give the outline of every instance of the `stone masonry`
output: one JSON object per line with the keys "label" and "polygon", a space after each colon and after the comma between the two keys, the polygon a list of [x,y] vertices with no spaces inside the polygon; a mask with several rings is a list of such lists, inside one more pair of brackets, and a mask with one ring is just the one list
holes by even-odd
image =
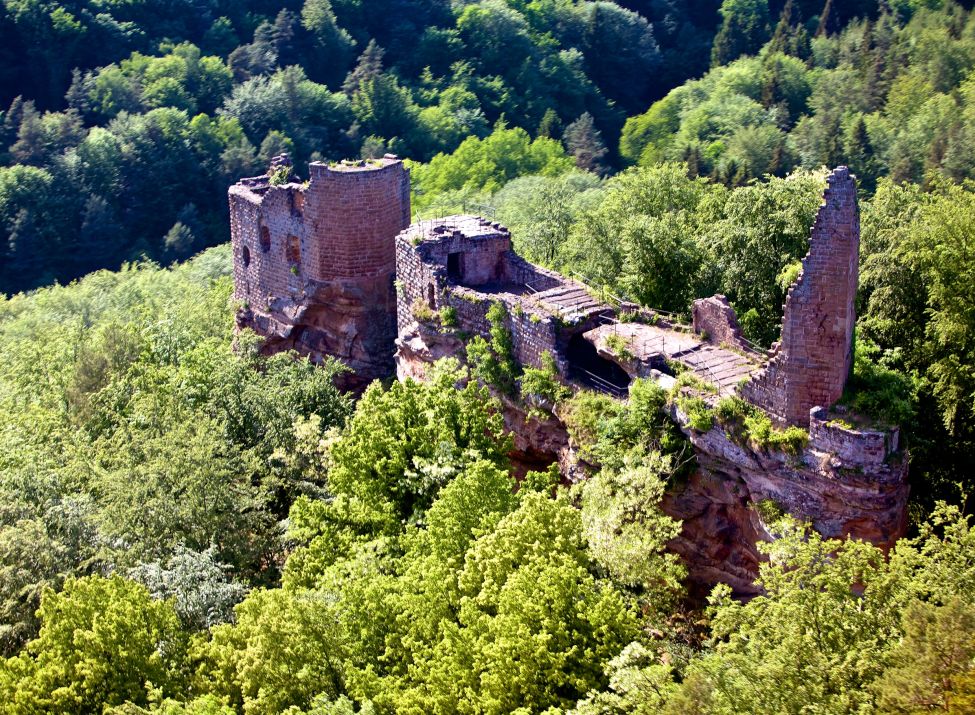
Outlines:
{"label": "stone masonry", "polygon": [[809,251],[803,260],[800,275],[788,291],[782,325],[781,340],[772,358],[742,389],[742,397],[766,410],[781,422],[807,427],[811,408],[820,406],[828,407],[840,399],[852,365],[855,315],[854,302],[858,283],[859,221],[855,178],[846,167],[838,167],[828,176],[828,186],[812,230]]}
{"label": "stone masonry", "polygon": [[[474,216],[453,216],[448,218],[413,224],[396,238],[399,338],[397,342],[400,352],[406,351],[420,328],[418,316],[430,315],[446,308],[452,310],[462,331],[488,337],[490,328],[487,313],[493,303],[502,302],[507,312],[506,326],[511,333],[516,361],[523,365],[540,368],[544,352],[551,354],[564,375],[567,370],[564,346],[570,337],[591,326],[599,315],[612,311],[610,307],[593,299],[583,286],[556,273],[529,263],[511,251],[511,233],[502,225]],[[564,296],[569,291],[582,295],[581,299],[570,303]]]}
{"label": "stone masonry", "polygon": [[[290,171],[290,164],[285,157],[275,158],[268,175],[240,181],[229,189],[231,227],[238,328],[249,327],[264,338],[265,353],[293,349],[319,362],[327,356],[336,357],[353,370],[343,381],[352,388],[393,373],[393,343],[396,335],[395,262],[394,238],[410,221],[409,174],[399,159],[389,154],[381,160],[337,164],[311,163],[309,182],[299,183]],[[271,176],[284,178],[272,186]]]}
{"label": "stone masonry", "polygon": [[692,307],[693,331],[700,334],[713,344],[720,346],[725,346],[748,353],[755,353],[754,349],[744,338],[734,310],[724,295],[716,295],[709,298],[695,300]]}
{"label": "stone masonry", "polygon": [[[859,235],[855,179],[844,166],[831,172],[800,274],[787,295],[780,343],[768,354],[752,348],[742,336],[734,310],[722,295],[694,302],[693,327],[677,324],[671,317],[599,294],[581,283],[525,261],[512,250],[511,233],[501,224],[476,216],[455,216],[410,224],[409,175],[396,156],[377,161],[310,166],[310,181],[299,184],[286,159],[275,160],[267,176],[240,180],[229,192],[238,326],[252,328],[264,338],[264,352],[294,349],[317,360],[333,355],[352,368],[350,388],[396,373],[400,379],[424,379],[431,364],[443,357],[466,358],[465,346],[473,334],[489,338],[488,310],[497,301],[504,305],[515,358],[523,366],[541,367],[546,352],[553,356],[560,379],[573,389],[595,389],[624,400],[631,380],[650,377],[666,388],[675,384],[675,374],[689,370],[710,387],[699,394],[710,404],[737,394],[769,414],[780,426],[797,425],[809,430],[804,448],[787,452],[736,439],[720,424],[698,432],[675,400],[668,410],[695,449],[697,469],[686,483],[672,485],[661,507],[683,523],[682,534],[669,546],[687,560],[691,582],[705,589],[719,581],[731,584],[739,594],[750,595],[761,556],[755,543],[771,537],[756,506],[769,499],[831,538],[849,535],[888,547],[905,529],[908,460],[896,427],[877,426],[837,405],[851,367]],[[520,472],[558,462],[566,479],[585,478],[556,405],[550,419],[539,419],[518,396],[502,395],[499,408],[514,439],[513,463]]]}

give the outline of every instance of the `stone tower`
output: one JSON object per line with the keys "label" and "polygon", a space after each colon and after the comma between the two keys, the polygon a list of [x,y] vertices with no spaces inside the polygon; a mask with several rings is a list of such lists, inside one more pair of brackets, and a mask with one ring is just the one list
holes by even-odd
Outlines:
{"label": "stone tower", "polygon": [[267,175],[241,180],[229,189],[231,232],[238,328],[250,328],[265,338],[262,349],[267,354],[293,349],[318,361],[333,355],[353,370],[342,382],[353,389],[392,373],[396,331],[395,236],[410,223],[410,174],[397,157],[388,154],[384,159],[337,164],[311,163],[309,182],[299,183],[286,157],[276,157]]}
{"label": "stone tower", "polygon": [[842,165],[830,173],[823,202],[813,225],[808,253],[803,260],[800,275],[788,291],[782,325],[781,340],[767,364],[741,387],[742,396],[765,409],[782,422],[805,427],[809,425],[811,408],[829,407],[841,397],[852,365],[860,231],[855,177]]}

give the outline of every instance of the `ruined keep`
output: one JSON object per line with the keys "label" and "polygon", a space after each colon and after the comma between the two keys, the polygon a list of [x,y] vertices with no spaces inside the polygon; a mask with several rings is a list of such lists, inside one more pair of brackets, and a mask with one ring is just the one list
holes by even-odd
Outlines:
{"label": "ruined keep", "polygon": [[249,327],[265,339],[262,349],[266,354],[293,349],[318,361],[329,355],[338,358],[353,370],[343,378],[346,385],[355,388],[392,373],[396,318],[394,237],[410,223],[409,172],[397,157],[389,155],[380,160],[331,164],[316,162],[309,165],[309,181],[302,183],[293,173],[288,157],[276,157],[267,175],[241,180],[229,189],[230,215],[238,328]]}
{"label": "ruined keep", "polygon": [[[723,398],[740,397],[781,425],[801,427],[809,435],[801,449],[786,452],[739,439],[717,422],[708,430],[693,429],[676,399],[668,409],[695,449],[697,468],[686,483],[671,485],[661,506],[683,522],[682,534],[670,544],[688,563],[691,582],[705,589],[720,580],[744,595],[753,593],[760,557],[756,543],[771,538],[758,505],[769,502],[805,520],[827,537],[854,536],[887,547],[906,529],[907,461],[896,426],[876,425],[837,406],[851,368],[859,235],[855,179],[844,166],[833,171],[812,230],[808,255],[786,301],[781,340],[768,353],[750,344],[742,335],[734,310],[723,295],[694,301],[692,327],[675,323],[673,317],[592,290],[582,283],[525,261],[513,251],[510,232],[496,221],[465,214],[409,224],[409,177],[398,160],[390,156],[378,163],[334,167],[312,164],[308,186],[291,181],[273,187],[267,177],[242,181],[231,189],[236,295],[244,304],[237,321],[265,336],[267,352],[292,347],[315,357],[334,355],[353,367],[359,381],[396,372],[399,379],[424,379],[431,364],[446,356],[464,359],[471,335],[490,336],[489,309],[500,302],[517,363],[540,368],[548,352],[562,381],[573,389],[593,389],[624,400],[633,379],[650,378],[665,388],[674,388],[676,370],[692,372],[707,389],[699,395],[713,407]],[[505,423],[514,440],[513,460],[518,469],[541,468],[557,461],[568,480],[585,478],[587,465],[582,464],[554,405],[549,419],[539,419],[520,398],[499,394]],[[304,260],[288,271],[295,241]]]}

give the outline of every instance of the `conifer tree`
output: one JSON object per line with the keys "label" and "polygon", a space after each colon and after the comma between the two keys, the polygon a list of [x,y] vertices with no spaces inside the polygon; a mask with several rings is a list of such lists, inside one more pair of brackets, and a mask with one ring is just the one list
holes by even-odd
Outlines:
{"label": "conifer tree", "polygon": [[366,82],[379,76],[382,72],[385,51],[372,39],[358,59],[356,65],[346,78],[342,86],[342,91],[351,96]]}
{"label": "conifer tree", "polygon": [[752,54],[758,51],[769,38],[769,17],[767,0],[724,0],[719,11],[723,19],[721,26],[714,40],[711,59],[712,67],[727,64],[745,54]]}
{"label": "conifer tree", "polygon": [[552,107],[546,109],[538,128],[537,136],[542,137],[557,138],[560,132],[561,124],[557,114]]}
{"label": "conifer tree", "polygon": [[607,149],[602,139],[601,134],[595,126],[591,115],[587,111],[566,128],[563,138],[569,153],[575,157],[576,165],[583,170],[590,171],[599,175],[604,175],[609,171],[604,161]]}

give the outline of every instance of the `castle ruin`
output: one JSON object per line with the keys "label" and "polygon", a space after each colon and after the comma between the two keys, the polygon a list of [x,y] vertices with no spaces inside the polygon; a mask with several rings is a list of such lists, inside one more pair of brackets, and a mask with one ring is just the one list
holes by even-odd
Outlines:
{"label": "castle ruin", "polygon": [[350,387],[359,387],[393,372],[393,342],[396,336],[395,255],[392,238],[410,223],[409,172],[397,157],[389,155],[380,160],[336,164],[310,163],[307,183],[296,178],[286,157],[276,157],[267,175],[241,180],[229,189],[231,236],[234,264],[234,296],[239,305],[237,327],[248,327],[264,338],[263,352],[272,353],[292,349],[317,361],[332,355],[352,369],[342,380]]}
{"label": "castle ruin", "polygon": [[[310,181],[299,184],[283,159],[266,176],[243,180],[230,189],[236,299],[241,303],[237,323],[263,336],[265,352],[293,349],[317,359],[333,355],[352,369],[351,387],[395,373],[401,379],[423,379],[432,362],[447,356],[466,357],[465,346],[471,335],[489,336],[488,310],[501,302],[516,359],[523,366],[541,367],[545,352],[551,355],[561,379],[573,389],[593,389],[625,400],[631,380],[645,377],[671,388],[677,371],[690,371],[712,390],[711,402],[738,395],[779,423],[808,429],[808,442],[799,455],[738,443],[718,425],[703,433],[690,428],[688,417],[675,407],[671,413],[695,447],[698,467],[688,483],[670,488],[662,507],[685,524],[672,548],[688,560],[692,580],[704,586],[723,580],[742,594],[751,593],[760,557],[754,544],[770,537],[755,506],[769,499],[830,537],[852,535],[887,547],[902,534],[906,524],[907,462],[897,427],[870,425],[836,407],[851,369],[859,239],[855,179],[845,166],[833,171],[811,233],[809,252],[786,300],[781,340],[767,353],[744,340],[732,307],[722,295],[694,301],[692,326],[681,325],[670,316],[594,291],[582,283],[525,261],[513,251],[510,232],[497,222],[469,214],[410,223],[409,176],[399,159],[389,155],[380,161],[310,165]],[[503,410],[520,462],[535,467],[558,461],[571,473],[572,446],[556,412],[545,425],[531,418],[517,401],[505,400]]]}

